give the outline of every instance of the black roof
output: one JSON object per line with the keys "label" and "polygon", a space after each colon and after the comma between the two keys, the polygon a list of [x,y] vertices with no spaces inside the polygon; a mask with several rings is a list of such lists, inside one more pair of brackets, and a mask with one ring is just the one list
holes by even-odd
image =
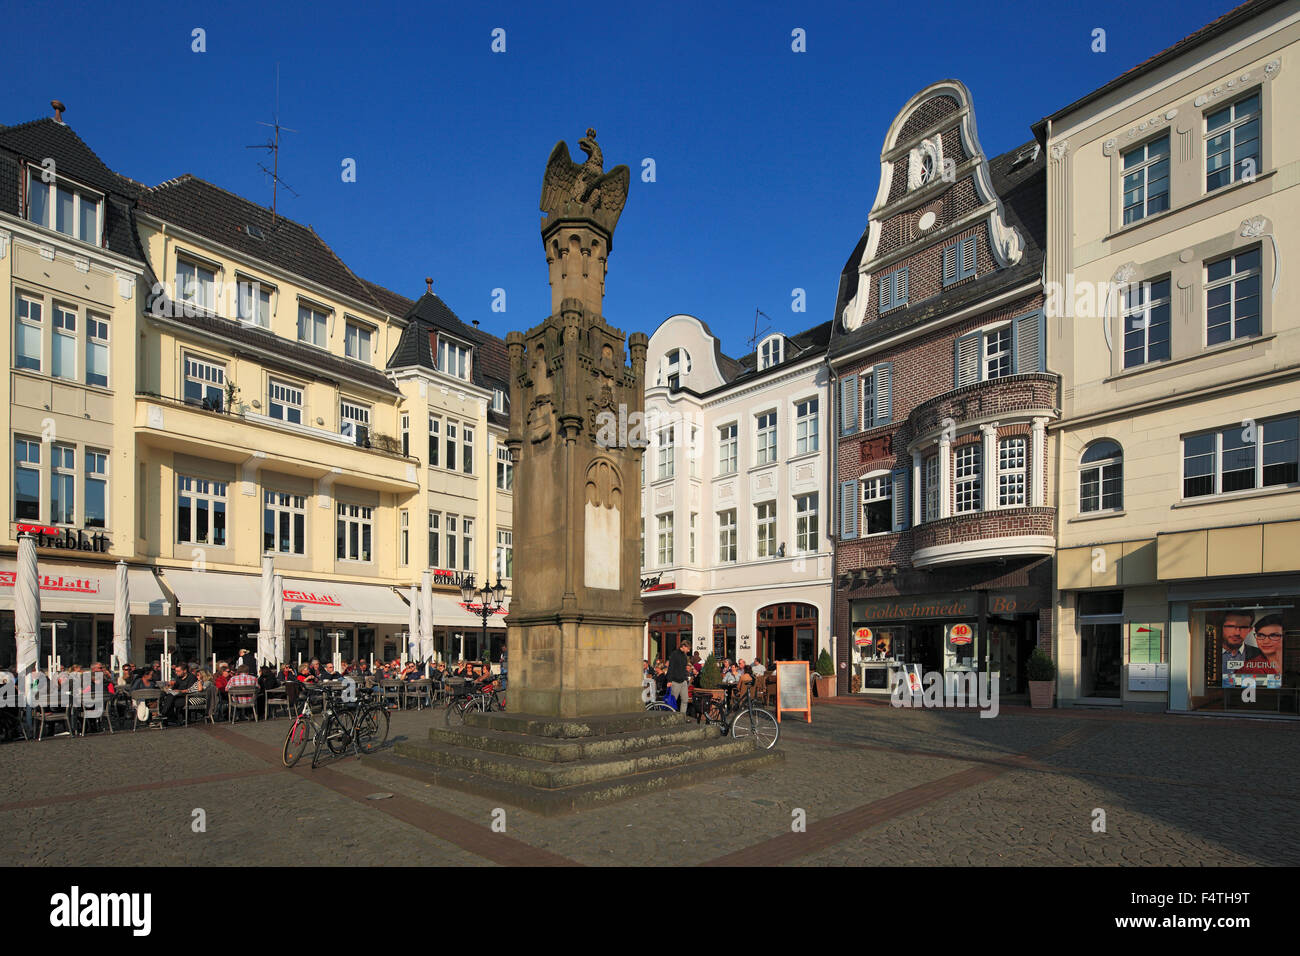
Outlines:
{"label": "black roof", "polygon": [[857,287],[858,266],[867,240],[867,230],[860,238],[842,271],[829,350],[832,356],[856,349],[894,334],[910,326],[919,325],[937,316],[954,311],[1041,277],[1045,253],[1046,227],[1046,167],[1044,151],[1032,140],[987,161],[993,192],[1002,200],[1007,224],[1016,228],[1024,241],[1024,250],[1019,262],[1008,268],[995,270],[949,292],[940,292],[845,333],[838,320]]}

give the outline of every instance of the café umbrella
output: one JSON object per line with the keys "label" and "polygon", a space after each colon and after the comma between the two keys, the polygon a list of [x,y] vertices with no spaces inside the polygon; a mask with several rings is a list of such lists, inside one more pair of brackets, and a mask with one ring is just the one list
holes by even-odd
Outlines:
{"label": "caf\u00e9 umbrella", "polygon": [[[407,657],[418,656],[420,652],[418,644],[420,632],[420,614],[419,599],[416,588],[413,584],[408,590],[409,610],[408,632],[406,637]],[[415,648],[415,655],[410,654],[412,648]]]}
{"label": "caf\u00e9 umbrella", "polygon": [[113,655],[119,668],[130,661],[131,657],[130,638],[130,603],[128,567],[124,561],[119,561],[115,568],[115,595],[113,633]]}
{"label": "caf\u00e9 umbrella", "polygon": [[17,649],[17,669],[20,676],[35,670],[37,664],[41,613],[37,560],[34,536],[23,534],[19,536],[18,557],[15,585],[15,633]]}
{"label": "caf\u00e9 umbrella", "polygon": [[431,586],[431,573],[427,568],[423,573],[421,585],[420,624],[419,636],[420,644],[420,656],[422,662],[431,660],[434,655],[433,624],[433,596]]}
{"label": "caf\u00e9 umbrella", "polygon": [[257,646],[257,658],[259,662],[269,661],[276,656],[273,649],[275,604],[274,591],[274,558],[265,554],[262,559],[261,590],[261,606]]}
{"label": "caf\u00e9 umbrella", "polygon": [[286,642],[283,590],[283,577],[277,573],[273,578],[274,588],[273,641],[275,650],[274,659],[277,664],[288,659],[288,650]]}

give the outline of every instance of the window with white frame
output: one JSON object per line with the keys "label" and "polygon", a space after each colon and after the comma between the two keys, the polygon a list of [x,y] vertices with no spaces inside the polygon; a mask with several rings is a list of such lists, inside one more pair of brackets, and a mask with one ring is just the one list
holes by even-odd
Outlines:
{"label": "window with white frame", "polygon": [[470,351],[469,347],[454,342],[440,336],[438,340],[437,369],[446,374],[465,380],[470,380]]}
{"label": "window with white frame", "polygon": [[756,416],[756,465],[762,465],[775,462],[777,458],[777,413],[775,409]]}
{"label": "window with white frame", "polygon": [[689,373],[691,366],[690,358],[686,350],[678,348],[666,353],[663,359],[657,385],[667,385],[671,392],[680,389],[682,375]]}
{"label": "window with white frame", "polygon": [[17,293],[15,313],[15,367],[40,372],[42,368],[43,340],[43,303],[39,300]]}
{"label": "window with white frame", "polygon": [[178,543],[223,547],[227,546],[227,483],[183,475],[177,475],[177,513],[176,538]]}
{"label": "window with white frame", "polygon": [[303,303],[299,303],[298,316],[298,337],[299,341],[321,348],[328,348],[328,332],[329,316],[327,312],[312,307]]}
{"label": "window with white frame", "polygon": [[955,512],[959,514],[982,510],[982,446],[978,441],[959,446],[954,452],[954,488]]}
{"label": "window with white frame", "polygon": [[735,473],[737,469],[738,455],[738,426],[734,422],[721,426],[717,429],[719,446],[718,473],[724,475]]}
{"label": "window with white frame", "polygon": [[816,452],[819,447],[819,401],[814,397],[797,402],[795,407],[796,417],[796,454],[802,454]]}
{"label": "window with white frame", "polygon": [[429,415],[428,466],[437,468],[440,458],[441,428],[441,420],[433,415]]}
{"label": "window with white frame", "polygon": [[459,533],[459,516],[448,513],[445,517],[446,533],[446,552],[447,568],[453,570],[457,569]]}
{"label": "window with white frame", "polygon": [[77,312],[55,302],[53,311],[52,376],[72,380],[77,379]]}
{"label": "window with white frame", "polygon": [[800,553],[811,553],[817,551],[819,545],[818,534],[818,494],[795,496],[795,511],[796,523],[795,543],[796,551]]}
{"label": "window with white frame", "polygon": [[1170,136],[1166,133],[1122,154],[1121,162],[1123,179],[1122,190],[1123,225],[1127,225],[1168,209],[1170,202]]}
{"label": "window with white frame", "polygon": [[758,370],[763,370],[778,364],[783,360],[783,352],[784,338],[779,335],[768,337],[760,346],[759,355]]}
{"label": "window with white frame", "polygon": [[1124,368],[1132,368],[1158,361],[1168,360],[1170,356],[1170,278],[1167,276],[1152,282],[1142,282],[1131,285],[1124,291]]}
{"label": "window with white frame", "polygon": [[431,568],[439,568],[441,550],[440,546],[441,542],[440,513],[432,510],[428,512],[428,563]]}
{"label": "window with white frame", "polygon": [[409,509],[399,509],[399,565],[404,566],[409,565],[410,549]]}
{"label": "window with white frame", "polygon": [[223,411],[226,392],[224,366],[186,353],[183,358],[184,373],[183,394],[184,401],[188,404],[200,405],[205,408],[216,411]]}
{"label": "window with white frame", "polygon": [[300,425],[303,419],[303,390],[299,387],[272,379],[269,381],[268,398],[268,414],[272,418]]}
{"label": "window with white frame", "polygon": [[1260,173],[1260,136],[1261,102],[1259,90],[1225,107],[1206,114],[1205,150],[1206,162],[1206,193],[1231,183],[1252,178]]}
{"label": "window with white frame", "polygon": [[1261,249],[1257,246],[1206,264],[1206,346],[1261,334],[1260,288],[1261,284]]}
{"label": "window with white frame", "polygon": [[371,362],[373,332],[371,328],[352,321],[347,321],[345,331],[345,356],[367,364]]}
{"label": "window with white frame", "polygon": [[695,478],[699,477],[699,458],[700,452],[698,440],[698,427],[692,424],[689,428],[689,438],[686,453],[688,464],[688,473],[690,477]]}
{"label": "window with white frame", "polygon": [[862,510],[862,518],[860,528],[860,536],[888,533],[893,530],[893,488],[892,475],[886,474],[865,477],[861,480]]}
{"label": "window with white frame", "polygon": [[84,455],[84,498],[82,522],[84,527],[102,529],[107,527],[107,515],[109,464],[109,453],[103,450],[87,448]]}
{"label": "window with white frame", "polygon": [[1183,497],[1188,498],[1209,496],[1262,488],[1295,485],[1300,478],[1300,416],[1290,416],[1247,423],[1183,438]]}
{"label": "window with white frame", "polygon": [[373,507],[338,502],[337,507],[336,558],[341,561],[370,562],[372,558],[373,520]]}
{"label": "window with white frame", "polygon": [[462,427],[461,445],[462,447],[462,470],[464,474],[473,474],[474,444],[474,439],[475,431],[473,427],[466,425]]}
{"label": "window with white frame", "polygon": [[718,541],[719,545],[718,558],[719,563],[735,563],[737,559],[737,525],[735,508],[718,513]]}
{"label": "window with white frame", "polygon": [[86,320],[86,384],[107,387],[109,383],[109,322],[107,317],[88,312]]}
{"label": "window with white frame", "polygon": [[1121,510],[1123,506],[1122,482],[1123,474],[1123,454],[1120,444],[1107,439],[1091,442],[1080,457],[1079,480],[1080,513],[1090,513]]}
{"label": "window with white frame", "polygon": [[215,283],[216,279],[215,271],[196,262],[178,257],[176,268],[176,300],[211,312],[215,311],[216,303]]}
{"label": "window with white frame", "polygon": [[668,567],[674,564],[674,517],[672,513],[657,515],[657,567]]}
{"label": "window with white frame", "polygon": [[257,280],[240,277],[237,283],[237,307],[238,317],[241,321],[259,326],[266,329],[270,328],[272,289]]}
{"label": "window with white frame", "polygon": [[1025,437],[1014,437],[1001,440],[998,445],[998,507],[1024,506],[1026,502],[1027,458],[1027,443]]}
{"label": "window with white frame", "polygon": [[496,557],[496,574],[498,578],[509,579],[513,577],[513,537],[511,529],[498,529],[497,534]]}
{"label": "window with white frame", "polygon": [[29,221],[85,242],[98,245],[102,234],[102,220],[103,200],[101,196],[59,180],[45,171],[28,168],[28,217]]}
{"label": "window with white frame", "polygon": [[51,468],[50,507],[51,523],[58,525],[75,525],[76,513],[75,506],[76,502],[75,487],[76,480],[75,461],[76,454],[74,445],[55,444],[51,445]]}
{"label": "window with white frame", "polygon": [[506,411],[506,394],[505,390],[499,387],[493,387],[491,407],[492,411],[504,414]]}
{"label": "window with white frame", "polygon": [[761,558],[776,556],[776,505],[774,501],[760,503],[755,506],[756,516],[756,541],[757,557]]}
{"label": "window with white frame", "polygon": [[514,468],[513,462],[509,448],[503,445],[498,445],[496,451],[497,461],[496,476],[497,488],[502,491],[513,492]]}
{"label": "window with white frame", "polygon": [[402,454],[405,458],[410,456],[410,417],[409,413],[401,413],[399,420],[400,424]]}
{"label": "window with white frame", "polygon": [[938,520],[940,515],[940,482],[939,455],[926,456],[922,462],[923,514],[923,521],[928,522]]}
{"label": "window with white frame", "polygon": [[263,552],[300,556],[305,554],[306,538],[305,530],[306,516],[306,496],[271,490],[264,490]]}
{"label": "window with white frame", "polygon": [[18,436],[14,442],[14,518],[19,521],[40,521],[42,445],[38,439],[29,439]]}
{"label": "window with white frame", "polygon": [[692,565],[696,564],[697,556],[696,547],[698,516],[698,513],[690,513],[688,521],[688,562]]}
{"label": "window with white frame", "polygon": [[675,472],[674,426],[668,426],[657,431],[657,481],[673,477]]}
{"label": "window with white frame", "polygon": [[340,434],[355,438],[362,433],[360,429],[366,429],[366,435],[370,427],[371,417],[371,407],[345,399],[340,399]]}
{"label": "window with white frame", "polygon": [[984,337],[984,357],[985,381],[1012,374],[1012,332],[1009,324],[987,332]]}
{"label": "window with white frame", "polygon": [[457,464],[458,432],[458,423],[452,420],[447,420],[445,430],[445,467],[455,472]]}
{"label": "window with white frame", "polygon": [[469,517],[462,517],[462,569],[468,571],[473,570],[473,545],[474,519]]}

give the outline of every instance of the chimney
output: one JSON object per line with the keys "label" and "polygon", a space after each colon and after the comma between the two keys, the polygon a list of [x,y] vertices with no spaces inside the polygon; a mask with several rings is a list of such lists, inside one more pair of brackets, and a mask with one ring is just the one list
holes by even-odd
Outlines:
{"label": "chimney", "polygon": [[433,292],[432,287],[433,281],[431,277],[426,277],[427,293],[431,295]]}
{"label": "chimney", "polygon": [[479,320],[477,319],[473,319],[472,322],[473,327],[477,329],[479,326]]}
{"label": "chimney", "polygon": [[50,101],[50,104],[54,111],[54,117],[55,121],[62,125],[64,122],[62,116],[63,112],[66,110],[66,106],[59,100],[55,99]]}

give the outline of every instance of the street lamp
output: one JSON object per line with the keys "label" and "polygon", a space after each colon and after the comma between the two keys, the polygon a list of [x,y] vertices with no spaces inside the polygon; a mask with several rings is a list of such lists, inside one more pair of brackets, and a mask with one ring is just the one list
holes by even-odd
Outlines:
{"label": "street lamp", "polygon": [[[475,588],[472,578],[461,585],[461,596],[467,610],[478,614],[482,621],[482,648],[488,648],[487,627],[487,619],[504,605],[505,588],[499,577],[496,585],[487,584],[481,588]],[[477,610],[473,607],[478,604]]]}

